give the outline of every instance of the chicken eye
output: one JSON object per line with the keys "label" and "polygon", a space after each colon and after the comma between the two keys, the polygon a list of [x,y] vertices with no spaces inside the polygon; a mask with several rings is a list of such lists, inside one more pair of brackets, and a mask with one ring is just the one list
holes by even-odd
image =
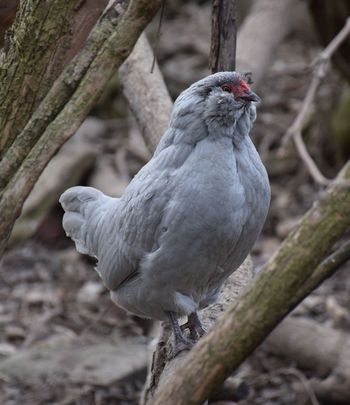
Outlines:
{"label": "chicken eye", "polygon": [[231,92],[231,90],[230,86],[226,85],[222,85],[224,86],[221,86],[222,90],[226,92]]}

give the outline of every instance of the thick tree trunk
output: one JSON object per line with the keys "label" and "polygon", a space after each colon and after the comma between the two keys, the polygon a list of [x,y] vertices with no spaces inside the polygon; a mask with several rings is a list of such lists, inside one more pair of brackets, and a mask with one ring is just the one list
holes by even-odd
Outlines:
{"label": "thick tree trunk", "polygon": [[[85,45],[83,51],[69,64],[55,84],[51,88],[46,97],[33,114],[25,127],[12,143],[11,147],[4,153],[0,163],[0,194],[13,176],[38,140],[45,129],[70,100],[85,74],[87,74],[90,66],[97,56],[103,45],[116,28],[127,4],[126,0],[118,1],[119,11],[112,9],[104,14],[90,35],[88,40]],[[97,82],[96,86],[100,86]]]}
{"label": "thick tree trunk", "polygon": [[8,29],[12,24],[15,18],[16,13],[18,5],[19,5],[19,0],[0,0],[0,47],[1,49],[4,45],[5,41],[5,34]]}
{"label": "thick tree trunk", "polygon": [[23,0],[20,4],[15,22],[13,26],[5,48],[1,54],[0,61],[0,156],[5,152],[28,121],[31,115],[45,96],[55,80],[67,64],[80,49],[97,20],[106,6],[108,0],[90,0],[82,2],[80,8],[77,0],[52,0],[43,2],[39,0]]}

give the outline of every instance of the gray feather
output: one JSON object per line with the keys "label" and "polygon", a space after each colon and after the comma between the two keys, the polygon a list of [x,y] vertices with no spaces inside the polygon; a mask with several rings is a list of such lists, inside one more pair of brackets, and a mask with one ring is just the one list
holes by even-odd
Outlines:
{"label": "gray feather", "polygon": [[226,72],[212,75],[194,84],[180,95],[175,103],[169,128],[164,134],[152,158],[133,179],[120,199],[113,199],[92,188],[75,187],[66,191],[61,197],[60,201],[65,211],[63,225],[68,235],[75,241],[78,251],[98,257],[97,270],[106,286],[110,289],[112,298],[118,305],[135,314],[162,320],[168,310],[182,316],[214,302],[223,282],[244,260],[259,235],[267,214],[270,198],[270,191],[267,174],[249,135],[252,124],[256,117],[255,103],[243,101],[222,90],[220,86],[227,82],[237,84],[242,77],[236,72]]}

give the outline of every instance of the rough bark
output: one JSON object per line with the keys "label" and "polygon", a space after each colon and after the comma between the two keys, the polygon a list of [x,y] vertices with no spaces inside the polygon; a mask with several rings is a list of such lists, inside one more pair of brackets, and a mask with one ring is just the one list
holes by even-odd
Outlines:
{"label": "rough bark", "polygon": [[341,245],[338,249],[325,259],[319,264],[308,278],[299,289],[295,292],[293,296],[290,300],[290,306],[294,307],[304,298],[308,295],[316,288],[326,279],[328,278],[336,271],[345,263],[350,259],[350,241],[348,241]]}
{"label": "rough bark", "polygon": [[[256,277],[237,302],[228,309],[223,317],[218,320],[215,327],[197,343],[181,365],[181,372],[174,375],[155,395],[152,404],[198,404],[205,400],[213,389],[224,381],[261,342],[297,303],[293,299],[295,293],[309,280],[317,266],[329,252],[333,245],[350,227],[350,189],[341,189],[331,186],[304,216],[299,226],[289,235],[276,253]],[[350,162],[347,162],[337,179],[350,179]]]}
{"label": "rough bark", "polygon": [[211,49],[210,56],[210,67],[213,73],[226,70],[229,71],[236,71],[236,40],[238,24],[237,23],[237,7],[236,0],[213,0],[212,21]]}
{"label": "rough bark", "polygon": [[16,20],[13,25],[4,50],[0,56],[0,152],[0,157],[5,149],[6,150],[26,124],[33,112],[45,96],[55,80],[67,64],[79,50],[85,41],[91,29],[106,6],[108,0],[76,2],[76,0],[52,0],[43,2],[39,0],[25,0],[20,2]]}
{"label": "rough bark", "polygon": [[57,203],[60,196],[66,189],[79,183],[82,177],[87,171],[93,167],[100,148],[95,146],[103,134],[107,133],[107,126],[104,122],[92,117],[88,117],[83,123],[74,135],[60,150],[53,158],[42,173],[24,204],[21,216],[16,222],[11,235],[9,243],[17,242],[30,237],[34,234],[46,216]]}
{"label": "rough bark", "polygon": [[19,5],[19,0],[0,0],[0,47],[1,49],[4,45],[5,41],[5,34],[7,30],[12,24],[15,18],[16,13],[18,5]]}
{"label": "rough bark", "polygon": [[[183,352],[173,359],[169,359],[169,354],[171,351],[172,339],[171,332],[165,323],[158,339],[158,343],[153,355],[149,370],[148,377],[143,396],[142,404],[153,404],[154,396],[158,389],[164,388],[174,379],[181,369],[189,354],[187,351]],[[240,293],[249,283],[253,277],[253,266],[249,257],[236,272],[227,279],[218,299],[217,303],[200,312],[201,321],[206,330],[211,330],[214,326],[217,319],[221,317],[228,308],[236,301]],[[241,381],[230,381],[231,389],[234,384],[238,392],[242,385]],[[164,404],[176,403],[165,399]],[[219,395],[217,391],[216,398]]]}
{"label": "rough bark", "polygon": [[113,8],[106,12],[94,29],[91,33],[83,51],[71,62],[51,88],[45,99],[39,106],[23,130],[16,138],[11,146],[2,157],[0,164],[0,194],[13,175],[18,169],[47,126],[57,115],[72,96],[79,85],[82,78],[88,70],[92,62],[96,57],[103,44],[114,31],[126,6],[127,1],[120,0],[118,6],[118,10]]}
{"label": "rough bark", "polygon": [[[56,81],[54,85],[31,118],[26,127],[19,136],[21,141],[16,149],[11,148],[12,156],[6,161],[10,165],[23,148],[29,149],[28,154],[17,161],[20,165],[16,173],[10,179],[1,196],[0,205],[1,218],[0,225],[0,251],[4,247],[15,220],[18,216],[24,201],[44,168],[50,159],[68,138],[75,132],[102,92],[112,75],[130,53],[140,34],[160,6],[161,0],[148,1],[142,0],[134,0],[120,17],[120,11],[117,5],[109,19],[108,27],[113,27],[112,33],[105,40],[100,42],[102,36],[98,35],[94,44],[90,46],[86,62],[84,49],[78,54]],[[32,147],[32,138],[38,139]]]}

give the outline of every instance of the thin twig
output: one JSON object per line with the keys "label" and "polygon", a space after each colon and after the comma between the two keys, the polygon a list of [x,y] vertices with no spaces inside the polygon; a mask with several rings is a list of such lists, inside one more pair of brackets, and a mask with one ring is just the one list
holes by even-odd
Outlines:
{"label": "thin twig", "polygon": [[307,296],[321,284],[324,280],[328,278],[332,275],[339,269],[348,261],[350,260],[350,240],[348,240],[339,247],[331,254],[324,259],[316,268],[311,275],[299,289],[295,293],[293,298],[290,302],[291,307],[295,306],[303,299]]}
{"label": "thin twig", "polygon": [[[334,53],[350,33],[350,17],[348,17],[344,26],[323,51],[319,55],[313,63],[314,67],[312,79],[299,113],[287,131],[281,142],[281,147],[278,153],[281,156],[285,155],[287,145],[291,138],[294,140],[297,149],[300,156],[313,179],[318,183],[322,185],[328,185],[334,182],[333,180],[327,178],[321,173],[316,164],[310,155],[306,147],[302,137],[302,130],[309,114],[319,86],[325,75],[328,68],[329,62]],[[341,182],[336,185],[348,187],[350,186],[350,182]]]}
{"label": "thin twig", "polygon": [[301,158],[305,164],[310,174],[316,183],[323,185],[328,185],[333,181],[327,178],[321,173],[316,164],[309,153],[303,140],[302,135],[300,130],[298,130],[293,133],[293,138],[298,152]]}
{"label": "thin twig", "polygon": [[322,51],[320,55],[320,59],[327,60],[329,60],[344,40],[346,39],[350,32],[350,17],[348,17],[344,26],[340,32],[336,35],[326,48]]}

